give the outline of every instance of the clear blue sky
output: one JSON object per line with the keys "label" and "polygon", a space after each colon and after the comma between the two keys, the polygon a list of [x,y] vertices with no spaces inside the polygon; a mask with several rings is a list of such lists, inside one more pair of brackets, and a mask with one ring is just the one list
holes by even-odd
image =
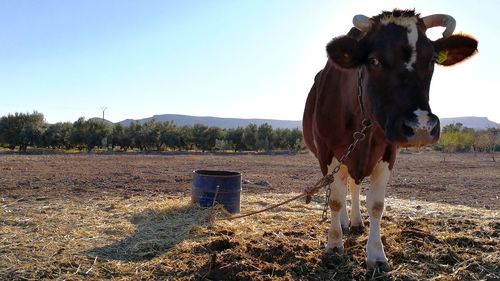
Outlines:
{"label": "clear blue sky", "polygon": [[[474,116],[485,116],[500,123],[500,100],[497,69],[500,65],[498,21],[499,1],[355,1],[223,0],[205,1],[71,0],[0,0],[0,117],[9,113],[38,111],[43,113],[48,122],[74,121],[81,116],[88,118],[101,115],[99,108],[107,105],[106,119],[116,122],[128,118],[143,118],[158,114],[170,113],[206,116],[301,120],[304,103],[315,74],[324,66],[326,59],[324,47],[331,38],[346,33],[352,25],[351,18],[360,13],[371,16],[392,8],[414,8],[423,15],[434,13],[448,13],[457,19],[457,31],[470,34],[479,40],[479,55],[457,66],[447,68],[437,67],[431,89],[431,107],[439,117]],[[443,31],[436,27],[430,35],[435,38]]]}

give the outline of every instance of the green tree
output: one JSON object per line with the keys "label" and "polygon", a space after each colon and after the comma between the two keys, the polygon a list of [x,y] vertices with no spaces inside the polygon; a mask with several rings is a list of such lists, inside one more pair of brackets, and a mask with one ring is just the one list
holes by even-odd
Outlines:
{"label": "green tree", "polygon": [[72,148],[71,137],[73,129],[73,124],[69,122],[59,122],[48,126],[46,130],[43,135],[44,143],[48,148],[57,148],[61,149],[62,148],[68,149]]}
{"label": "green tree", "polygon": [[219,151],[233,150],[234,148],[233,144],[229,140],[225,139],[217,139],[214,148],[214,150]]}
{"label": "green tree", "polygon": [[288,149],[287,140],[287,136],[290,132],[290,129],[284,129],[278,128],[273,131],[273,135],[272,148],[276,150],[284,150]]}
{"label": "green tree", "polygon": [[495,155],[495,153],[497,149],[498,146],[499,148],[500,141],[498,137],[500,132],[499,130],[494,128],[490,128],[490,129],[482,131],[477,132],[474,139],[474,143],[475,151],[483,152],[487,152],[490,153],[493,161],[496,162]]}
{"label": "green tree", "polygon": [[89,119],[84,124],[84,133],[85,131],[84,143],[88,151],[90,151],[96,147],[104,147],[105,141],[111,134],[111,130],[112,130],[110,126],[102,122],[101,120]]}
{"label": "green tree", "polygon": [[45,129],[45,122],[43,114],[35,111],[32,113],[15,113],[14,115],[10,114],[1,118],[0,121],[0,131],[1,139],[9,145],[9,147],[13,149],[18,145],[20,150],[25,152],[28,146],[39,146],[43,144],[43,138],[42,136]]}
{"label": "green tree", "polygon": [[92,119],[87,120],[83,117],[81,117],[73,123],[73,129],[71,137],[72,144],[80,150],[86,148],[89,152],[96,147],[104,147],[104,143],[107,138],[111,135],[112,128],[108,125],[104,123],[100,120]]}
{"label": "green tree", "polygon": [[463,124],[461,123],[452,123],[454,124],[449,124],[443,127],[441,131],[442,133],[453,132],[460,132],[463,128]]}
{"label": "green tree", "polygon": [[177,148],[181,147],[181,133],[173,122],[164,122],[161,127],[160,134],[160,140],[165,146],[174,150]]}
{"label": "green tree", "polygon": [[447,153],[456,152],[459,146],[459,140],[458,136],[459,132],[453,131],[446,131],[448,132],[443,132],[440,137],[439,142],[443,148],[444,152],[449,152]]}
{"label": "green tree", "polygon": [[490,147],[490,139],[486,131],[479,131],[475,133],[473,143],[474,151],[477,152],[487,152]]}
{"label": "green tree", "polygon": [[222,139],[223,135],[222,130],[218,127],[209,127],[205,125],[201,124],[195,124],[192,129],[193,139],[196,146],[204,152],[209,150],[213,150],[215,148],[216,140],[218,139]]}
{"label": "green tree", "polygon": [[194,143],[198,149],[202,149],[203,153],[206,149],[207,151],[208,143],[208,127],[202,124],[195,124],[192,129],[193,139]]}
{"label": "green tree", "polygon": [[500,129],[496,128],[489,128],[488,130],[487,128],[488,135],[489,135],[492,147],[492,152],[499,151],[500,151]]}
{"label": "green tree", "polygon": [[85,118],[81,116],[78,120],[73,123],[73,128],[71,136],[71,142],[72,146],[78,148],[81,152],[85,147],[86,139],[86,135],[87,131]]}
{"label": "green tree", "polygon": [[235,128],[227,129],[226,132],[225,137],[227,144],[229,144],[235,152],[243,150],[245,147],[243,140],[244,128],[240,127]]}
{"label": "green tree", "polygon": [[153,119],[148,121],[142,125],[139,135],[140,142],[143,148],[147,150],[151,150],[155,149],[160,151],[162,147],[162,143],[160,137],[161,127],[161,123],[157,122]]}
{"label": "green tree", "polygon": [[286,141],[288,149],[294,151],[299,151],[304,149],[305,147],[303,140],[303,135],[301,131],[297,128],[293,128],[295,129],[290,130],[286,137]]}
{"label": "green tree", "polygon": [[3,116],[0,120],[0,138],[10,149],[14,149],[20,142],[20,132],[22,125],[21,119],[18,113],[14,115],[9,114],[8,116]]}
{"label": "green tree", "polygon": [[129,147],[132,149],[137,148],[143,150],[144,148],[143,144],[140,142],[142,141],[141,134],[141,128],[142,128],[141,124],[137,121],[134,121],[129,124],[129,126],[125,127],[125,134],[130,143]]}
{"label": "green tree", "polygon": [[438,143],[437,147],[448,153],[455,152],[464,152],[472,150],[474,142],[474,138],[475,133],[473,129],[465,127],[460,123],[446,125],[442,130],[440,139]]}
{"label": "green tree", "polygon": [[491,147],[490,151],[491,155],[493,161],[496,162],[495,154],[497,150],[500,150],[500,129],[492,128],[491,128],[487,130],[490,141]]}
{"label": "green tree", "polygon": [[257,126],[254,124],[249,124],[244,130],[242,138],[242,140],[246,150],[256,150],[257,136]]}
{"label": "green tree", "polygon": [[273,138],[272,140],[273,134],[273,130],[272,126],[267,123],[263,123],[265,124],[260,125],[257,130],[257,135],[256,148],[259,150],[263,150],[268,151],[271,149]]}
{"label": "green tree", "polygon": [[193,127],[185,125],[178,128],[180,148],[184,150],[193,150],[195,145],[194,131]]}
{"label": "green tree", "polygon": [[113,149],[118,146],[119,147],[123,150],[127,150],[130,144],[126,144],[125,141],[126,137],[125,133],[125,129],[121,124],[117,123],[118,124],[113,125],[112,131],[109,139],[112,149]]}
{"label": "green tree", "polygon": [[215,149],[217,140],[223,140],[224,136],[224,133],[221,128],[213,126],[207,129],[206,134],[207,134],[206,138],[206,142],[202,148],[202,149],[207,150],[213,150]]}
{"label": "green tree", "polygon": [[465,127],[463,127],[459,135],[459,141],[461,145],[460,150],[464,152],[471,151],[473,150],[473,145],[475,133],[474,129]]}

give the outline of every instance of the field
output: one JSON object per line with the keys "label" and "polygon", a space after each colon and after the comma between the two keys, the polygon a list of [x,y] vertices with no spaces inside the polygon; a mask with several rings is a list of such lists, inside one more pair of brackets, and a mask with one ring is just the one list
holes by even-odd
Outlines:
{"label": "field", "polygon": [[[206,210],[190,204],[191,174],[194,169],[221,169],[241,171],[243,175],[242,213],[262,208],[297,194],[320,177],[318,165],[312,155],[169,155],[0,155],[0,280],[98,280],[103,279],[126,280],[398,280],[499,280],[500,276],[500,163],[485,155],[461,154],[447,156],[445,163],[441,154],[429,153],[400,154],[388,187],[382,234],[392,271],[386,274],[366,271],[364,246],[368,231],[360,235],[348,234],[345,238],[346,256],[322,254],[328,223],[319,223],[323,198],[323,190],[307,205],[302,201],[296,201],[269,212],[238,220],[224,220],[229,216],[221,209]],[[362,210],[366,226],[368,222],[366,210]],[[369,181],[365,179],[362,185],[365,190]]]}

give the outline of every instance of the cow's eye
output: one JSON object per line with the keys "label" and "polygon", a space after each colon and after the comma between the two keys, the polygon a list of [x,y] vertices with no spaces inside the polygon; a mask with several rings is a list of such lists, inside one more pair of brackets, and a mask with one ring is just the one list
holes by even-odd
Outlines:
{"label": "cow's eye", "polygon": [[374,57],[370,57],[369,59],[369,63],[372,68],[376,69],[380,69],[382,65],[381,65],[380,61],[376,58]]}

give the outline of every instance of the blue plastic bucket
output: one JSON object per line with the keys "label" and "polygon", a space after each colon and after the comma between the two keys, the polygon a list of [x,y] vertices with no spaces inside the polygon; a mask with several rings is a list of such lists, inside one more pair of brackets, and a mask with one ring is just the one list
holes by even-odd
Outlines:
{"label": "blue plastic bucket", "polygon": [[210,207],[217,203],[222,204],[227,211],[231,213],[236,213],[240,212],[241,179],[241,174],[238,172],[225,171],[207,170],[195,170],[193,173],[192,190],[191,194],[192,202],[198,204],[203,207]]}

